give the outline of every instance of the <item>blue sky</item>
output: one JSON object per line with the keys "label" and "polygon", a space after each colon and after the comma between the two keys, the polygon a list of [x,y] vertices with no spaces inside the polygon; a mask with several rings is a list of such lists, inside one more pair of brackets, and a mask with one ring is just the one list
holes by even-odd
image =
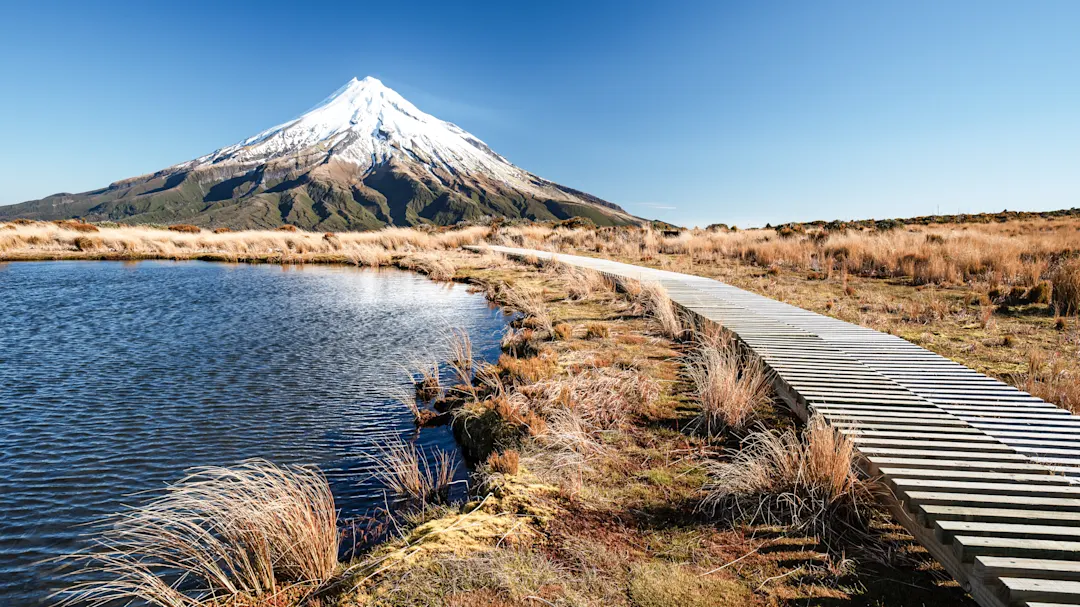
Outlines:
{"label": "blue sky", "polygon": [[354,76],[375,75],[422,109],[474,133],[513,162],[537,174],[621,204],[630,212],[690,226],[721,222],[748,225],[800,220],[1080,207],[1080,1],[999,2],[994,0],[935,2],[539,2],[533,3],[353,2],[40,2],[7,3],[0,25],[0,205],[65,191],[83,191],[193,158],[300,114]]}

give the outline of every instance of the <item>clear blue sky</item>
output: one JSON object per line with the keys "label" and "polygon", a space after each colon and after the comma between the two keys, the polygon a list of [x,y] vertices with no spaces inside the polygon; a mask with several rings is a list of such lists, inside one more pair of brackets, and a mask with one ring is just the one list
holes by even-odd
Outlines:
{"label": "clear blue sky", "polygon": [[621,204],[634,213],[689,225],[723,222],[745,225],[785,221],[1080,206],[1080,1],[716,2],[492,2],[275,2],[8,2],[0,22],[0,205],[63,191],[85,191],[195,157],[298,115],[353,77],[375,75],[424,110],[472,131],[513,162],[533,172]]}

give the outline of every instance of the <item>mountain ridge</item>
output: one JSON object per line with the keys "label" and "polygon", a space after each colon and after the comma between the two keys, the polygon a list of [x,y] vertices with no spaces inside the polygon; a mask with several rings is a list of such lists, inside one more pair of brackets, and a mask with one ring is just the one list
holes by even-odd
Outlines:
{"label": "mountain ridge", "polygon": [[266,228],[286,223],[309,229],[342,230],[433,224],[445,225],[494,217],[554,220],[585,217],[600,225],[621,225],[641,222],[615,204],[578,190],[549,181],[515,166],[468,131],[423,112],[375,78],[353,79],[302,115],[205,155],[150,173],[113,182],[107,187],[77,194],[63,193],[0,208],[0,218],[109,220],[125,223],[190,223],[207,227]]}

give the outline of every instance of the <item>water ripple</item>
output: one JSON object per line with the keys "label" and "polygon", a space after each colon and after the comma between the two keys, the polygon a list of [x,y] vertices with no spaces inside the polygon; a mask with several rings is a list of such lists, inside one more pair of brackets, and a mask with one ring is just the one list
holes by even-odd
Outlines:
{"label": "water ripple", "polygon": [[[393,387],[407,380],[400,363],[437,350],[440,336],[449,326],[467,328],[480,354],[495,357],[504,318],[478,295],[403,272],[308,266],[300,268],[179,262],[49,262],[0,265],[0,605],[40,605],[57,582],[41,560],[81,547],[83,524],[115,511],[130,493],[157,488],[191,466],[231,464],[257,456],[281,463],[315,463],[329,476],[344,517],[361,514],[382,503],[382,492],[369,478],[366,454],[379,439],[414,432],[407,413],[389,399]],[[423,433],[421,443],[450,448],[454,441],[446,429]]]}

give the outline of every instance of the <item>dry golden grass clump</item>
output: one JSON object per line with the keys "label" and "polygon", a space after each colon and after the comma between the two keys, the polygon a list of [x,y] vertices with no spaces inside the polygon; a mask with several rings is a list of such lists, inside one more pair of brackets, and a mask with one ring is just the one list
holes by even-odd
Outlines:
{"label": "dry golden grass clump", "polygon": [[1020,387],[1029,393],[1048,402],[1054,403],[1075,413],[1080,414],[1080,382],[1076,382],[1076,376],[1067,369],[1063,357],[1056,354],[1048,359],[1040,350],[1032,349],[1028,354],[1027,364],[1028,368],[1021,381]]}
{"label": "dry golden grass clump", "polygon": [[510,308],[524,314],[523,322],[528,328],[544,331],[550,335],[553,331],[554,321],[542,293],[535,289],[522,287],[515,287],[505,284],[499,291],[500,301]]}
{"label": "dry golden grass clump", "polygon": [[568,341],[572,339],[574,330],[573,325],[563,322],[565,323],[559,323],[554,325],[553,330],[554,336],[561,341]]}
{"label": "dry golden grass clump", "polygon": [[720,337],[706,340],[688,359],[686,371],[694,385],[702,410],[697,424],[709,437],[727,429],[742,432],[753,418],[755,411],[769,403],[771,392],[771,378],[763,364],[757,357],[744,352],[732,341]]}
{"label": "dry golden grass clump", "polygon": [[569,298],[574,301],[586,300],[598,293],[611,290],[607,279],[596,270],[575,268],[564,266],[565,270],[565,282]]}
{"label": "dry golden grass clump", "polygon": [[522,392],[528,397],[531,408],[546,416],[551,416],[562,409],[573,410],[585,425],[598,430],[610,430],[626,427],[632,416],[648,411],[659,397],[660,389],[656,381],[636,371],[622,370],[607,367],[581,370],[572,374],[537,382],[524,388]]}
{"label": "dry golden grass clump", "polygon": [[501,349],[505,352],[517,357],[524,357],[535,356],[538,352],[538,336],[534,330],[529,328],[516,329],[508,326],[501,341]]}
{"label": "dry golden grass clump", "polygon": [[142,602],[163,607],[196,607],[221,601],[257,599],[269,605],[282,595],[309,594],[336,575],[339,538],[334,500],[325,478],[315,469],[276,466],[264,461],[251,461],[232,468],[211,467],[195,470],[158,496],[113,517],[90,551],[71,557],[86,564],[87,580],[79,582],[64,594],[63,605],[105,605]]}
{"label": "dry golden grass clump", "polygon": [[89,233],[99,232],[100,231],[98,227],[91,224],[85,223],[79,220],[65,220],[54,222],[61,228],[78,232]]}
{"label": "dry golden grass clump", "polygon": [[459,328],[451,328],[446,331],[444,338],[449,355],[447,365],[457,378],[458,382],[457,389],[464,389],[475,397],[475,389],[473,385],[473,378],[475,367],[475,361],[472,342],[467,330]]}
{"label": "dry golden grass clump", "polygon": [[393,254],[389,251],[381,247],[369,245],[358,245],[343,250],[344,257],[349,261],[354,264],[361,267],[380,267],[389,265],[393,259]]}
{"label": "dry golden grass clump", "polygon": [[534,455],[549,458],[549,464],[543,467],[546,472],[553,472],[556,477],[561,476],[561,472],[572,472],[570,479],[576,487],[580,487],[582,480],[581,476],[591,461],[604,456],[609,452],[609,447],[603,442],[603,430],[584,418],[580,411],[573,409],[558,409],[547,419],[548,430],[536,438],[543,449]]}
{"label": "dry golden grass clump", "polygon": [[441,390],[440,368],[438,363],[433,360],[415,360],[410,366],[409,371],[410,375],[413,379],[416,395],[420,399],[426,401],[436,398],[440,394]]}
{"label": "dry golden grass clump", "polygon": [[444,257],[432,254],[425,253],[423,254],[417,254],[406,257],[398,261],[398,265],[404,269],[410,270],[424,274],[435,280],[446,281],[452,281],[456,272],[456,268],[451,260]]}
{"label": "dry golden grass clump", "polygon": [[177,224],[168,226],[168,230],[175,232],[186,233],[190,233],[197,234],[201,232],[201,228],[193,225],[187,224]]}
{"label": "dry golden grass clump", "polygon": [[410,504],[416,505],[449,503],[449,487],[453,480],[454,470],[454,461],[451,454],[436,448],[430,452],[410,442],[395,440],[382,445],[376,452],[376,456],[372,457],[373,467],[373,476],[392,492],[408,500]]}
{"label": "dry golden grass clump", "polygon": [[610,330],[607,324],[600,322],[590,322],[585,325],[585,335],[586,339],[603,339],[609,337],[610,333]]}
{"label": "dry golden grass clump", "polygon": [[1080,313],[1080,258],[1074,258],[1062,262],[1051,272],[1050,279],[1053,285],[1052,292],[1052,300],[1059,314],[1070,315]]}
{"label": "dry golden grass clump", "polygon": [[548,428],[546,420],[530,408],[516,393],[511,397],[504,395],[494,397],[485,402],[501,420],[512,426],[517,426],[524,429],[529,436],[538,436],[546,433]]}
{"label": "dry golden grass clump", "polygon": [[500,452],[494,452],[486,459],[486,466],[489,472],[508,475],[513,475],[518,473],[520,459],[520,455],[518,451],[512,449],[508,449]]}
{"label": "dry golden grass clump", "polygon": [[524,358],[519,358],[507,355],[501,355],[497,364],[499,370],[510,382],[518,384],[532,384],[555,374],[558,370],[558,361],[556,356],[548,352],[542,352],[535,356]]}
{"label": "dry golden grass clump", "polygon": [[670,339],[678,339],[683,334],[684,330],[674,305],[664,288],[656,283],[645,283],[640,285],[640,292],[637,297],[646,312],[658,325],[663,335]]}
{"label": "dry golden grass clump", "polygon": [[706,488],[708,494],[702,505],[708,512],[730,520],[790,526],[801,531],[815,534],[827,544],[850,537],[849,533],[866,531],[873,499],[869,483],[858,476],[853,444],[820,418],[812,418],[800,437],[793,429],[779,433],[763,430],[749,435],[743,448],[728,461],[712,464],[709,471],[710,478]]}

